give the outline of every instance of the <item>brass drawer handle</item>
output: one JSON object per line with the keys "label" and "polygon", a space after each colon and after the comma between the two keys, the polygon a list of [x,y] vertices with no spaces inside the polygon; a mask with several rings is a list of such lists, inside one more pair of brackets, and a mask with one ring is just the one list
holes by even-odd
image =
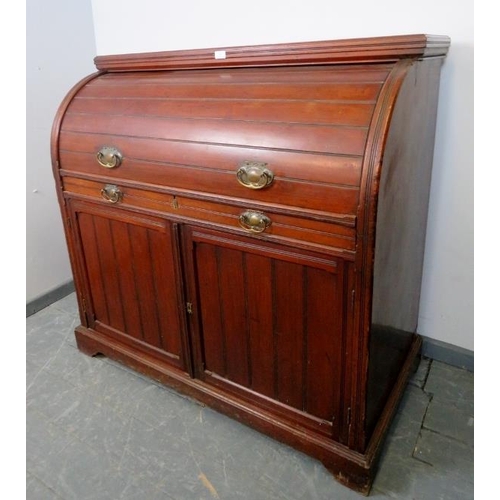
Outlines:
{"label": "brass drawer handle", "polygon": [[107,201],[111,203],[117,203],[121,201],[123,197],[123,193],[120,190],[118,186],[109,184],[105,185],[103,189],[101,189],[101,194],[103,198]]}
{"label": "brass drawer handle", "polygon": [[266,168],[267,164],[249,161],[245,161],[239,168],[236,173],[238,182],[244,186],[251,189],[262,189],[268,186],[273,182],[274,176],[273,172]]}
{"label": "brass drawer handle", "polygon": [[239,217],[239,223],[241,227],[250,232],[256,233],[260,233],[266,230],[271,224],[271,219],[263,213],[258,211],[249,210],[242,213]]}
{"label": "brass drawer handle", "polygon": [[123,157],[119,150],[113,147],[104,146],[100,149],[96,155],[97,160],[100,165],[106,168],[115,168],[121,164]]}

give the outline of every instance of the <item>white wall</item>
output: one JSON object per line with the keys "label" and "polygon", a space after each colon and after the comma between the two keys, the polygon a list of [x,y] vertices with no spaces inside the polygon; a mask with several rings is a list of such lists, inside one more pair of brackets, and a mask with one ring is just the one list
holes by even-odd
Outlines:
{"label": "white wall", "polygon": [[[451,49],[443,67],[437,128],[437,135],[419,325],[419,332],[429,337],[473,350],[473,10],[473,0],[422,0],[418,2],[406,0],[360,0],[348,3],[329,0],[287,1],[254,0],[246,3],[229,0],[166,2],[162,0],[92,0],[96,44],[98,55],[122,53],[303,41],[418,33],[445,34],[452,38]],[[50,169],[47,153],[49,119],[63,95],[80,76],[92,71],[93,44],[89,39],[92,33],[87,2],[70,2],[50,0],[28,17],[28,53],[33,53],[28,62],[28,82],[38,80],[45,101],[39,102],[40,95],[32,95],[29,102],[28,141],[37,147],[40,153],[28,153],[28,250],[28,279],[33,281],[28,288],[28,297],[40,293],[42,281],[46,290],[70,278],[67,258],[62,248],[62,232],[49,173]],[[51,215],[41,220],[39,216],[41,212]],[[64,65],[54,59],[58,53]],[[28,0],[28,8],[36,1]],[[35,195],[31,192],[35,187],[39,192]]]}
{"label": "white wall", "polygon": [[26,90],[27,94],[26,119],[26,240],[27,276],[26,293],[28,302],[67,282],[72,279],[69,262],[56,195],[50,157],[50,134],[52,123],[58,107],[67,92],[82,77],[94,71],[93,60],[96,54],[91,5],[90,0],[26,0],[26,57]]}

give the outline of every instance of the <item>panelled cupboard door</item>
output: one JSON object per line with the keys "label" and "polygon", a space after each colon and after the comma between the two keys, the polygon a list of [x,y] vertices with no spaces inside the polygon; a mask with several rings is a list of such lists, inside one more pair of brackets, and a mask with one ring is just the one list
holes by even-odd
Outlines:
{"label": "panelled cupboard door", "polygon": [[186,369],[182,316],[184,309],[181,284],[178,268],[179,256],[176,225],[166,220],[84,202],[70,200],[78,251],[86,285],[86,296],[87,320],[91,328],[160,358],[173,366]]}
{"label": "panelled cupboard door", "polygon": [[248,238],[187,227],[185,237],[188,266],[190,270],[189,293],[194,302],[192,318],[196,376],[211,384],[238,396],[285,419],[328,435],[338,436],[341,399],[343,320],[342,293],[342,261],[325,255],[283,247]]}

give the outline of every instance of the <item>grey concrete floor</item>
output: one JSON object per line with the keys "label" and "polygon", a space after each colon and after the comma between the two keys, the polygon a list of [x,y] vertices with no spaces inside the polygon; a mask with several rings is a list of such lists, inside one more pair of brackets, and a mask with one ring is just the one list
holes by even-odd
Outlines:
{"label": "grey concrete floor", "polygon": [[[27,500],[63,499],[88,500],[108,499],[147,500],[230,500],[237,499],[260,500],[345,500],[366,498],[338,484],[320,463],[247,427],[190,400],[104,357],[88,357],[77,351],[73,331],[78,322],[75,294],[72,294],[27,319],[27,405],[26,412]],[[404,396],[385,444],[378,472],[370,495],[372,499],[456,500],[473,498],[473,413],[473,374],[436,361],[423,359]]]}

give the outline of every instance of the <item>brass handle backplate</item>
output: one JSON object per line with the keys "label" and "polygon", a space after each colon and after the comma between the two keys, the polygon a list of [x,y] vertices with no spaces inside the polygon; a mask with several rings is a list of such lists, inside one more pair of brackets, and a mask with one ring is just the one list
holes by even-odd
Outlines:
{"label": "brass handle backplate", "polygon": [[260,233],[266,230],[271,224],[271,219],[261,212],[252,210],[248,210],[239,215],[239,223],[241,227],[250,232],[256,233]]}
{"label": "brass handle backplate", "polygon": [[102,190],[101,188],[101,194],[103,198],[107,201],[111,203],[117,203],[121,201],[123,197],[123,193],[120,191],[119,187],[115,185],[107,184],[107,186],[106,184]]}
{"label": "brass handle backplate", "polygon": [[106,168],[114,168],[118,167],[121,163],[123,159],[121,152],[117,148],[105,146],[100,149],[96,155],[97,160],[100,165]]}
{"label": "brass handle backplate", "polygon": [[256,162],[246,161],[239,167],[236,173],[237,178],[239,183],[248,188],[253,189],[262,189],[268,186],[273,182],[274,176],[273,172],[266,168],[268,164]]}

